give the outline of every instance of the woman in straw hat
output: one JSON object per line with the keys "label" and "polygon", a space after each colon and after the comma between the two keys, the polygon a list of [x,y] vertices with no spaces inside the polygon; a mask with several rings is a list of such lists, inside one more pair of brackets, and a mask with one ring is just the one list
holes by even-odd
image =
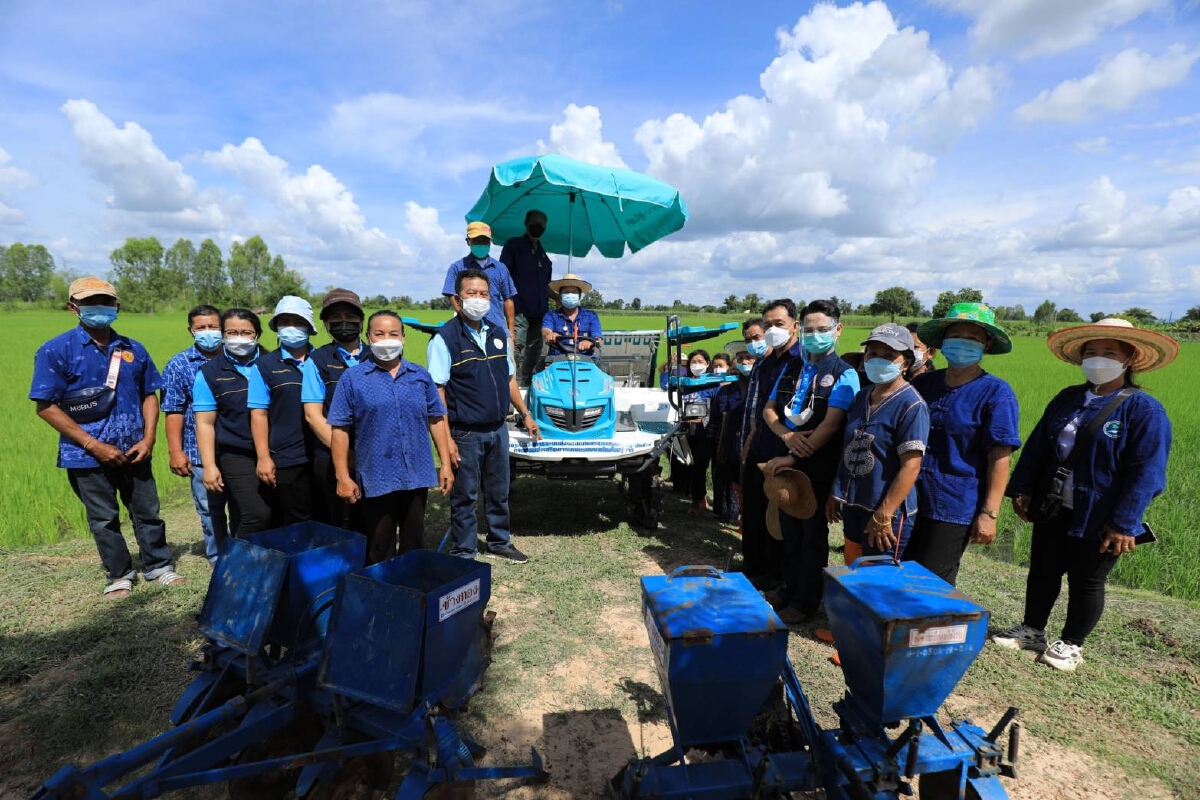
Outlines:
{"label": "woman in straw hat", "polygon": [[981,365],[984,355],[1003,355],[1013,350],[1008,334],[995,324],[994,312],[983,303],[965,302],[952,305],[945,317],[922,323],[914,340],[943,351],[948,367],[918,375],[912,382],[930,408],[930,433],[918,483],[919,514],[905,558],[918,562],[951,584],[955,584],[963,552],[970,541],[985,544],[994,541],[999,509],[1009,477],[1011,453],[1020,446],[1018,401],[1008,383],[986,372]]}
{"label": "woman in straw hat", "polygon": [[[1048,338],[1048,346],[1059,359],[1081,367],[1087,382],[1065,389],[1051,401],[1026,444],[1007,490],[1017,514],[1034,525],[1023,622],[991,638],[1003,648],[1037,650],[1040,662],[1063,671],[1073,671],[1082,661],[1082,646],[1103,613],[1106,577],[1121,554],[1132,551],[1138,541],[1154,541],[1142,517],[1151,500],[1165,489],[1171,427],[1163,406],[1134,383],[1135,374],[1162,368],[1178,355],[1178,343],[1162,333],[1139,329],[1123,319],[1104,319],[1097,323],[1059,330]],[[1069,587],[1067,616],[1061,637],[1048,646],[1045,629],[1065,573]]]}

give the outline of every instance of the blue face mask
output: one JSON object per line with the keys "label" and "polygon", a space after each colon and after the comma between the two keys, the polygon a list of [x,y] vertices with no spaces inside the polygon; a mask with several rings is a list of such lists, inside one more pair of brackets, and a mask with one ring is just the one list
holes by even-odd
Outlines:
{"label": "blue face mask", "polygon": [[970,366],[979,363],[984,355],[985,345],[974,340],[955,338],[953,339],[944,339],[942,344],[941,351],[951,366],[960,368]]}
{"label": "blue face mask", "polygon": [[753,368],[753,364],[739,363],[734,366],[740,374],[744,376],[749,376]]}
{"label": "blue face mask", "polygon": [[802,345],[806,351],[812,354],[819,354],[824,353],[834,346],[836,339],[836,334],[832,331],[826,332],[802,333]]}
{"label": "blue face mask", "polygon": [[487,258],[490,253],[490,244],[472,244],[470,247],[470,251],[473,257],[482,260]]}
{"label": "blue face mask", "polygon": [[885,359],[879,358],[872,358],[866,362],[865,367],[868,379],[875,384],[886,384],[891,382],[901,375],[901,365]]}
{"label": "blue face mask", "polygon": [[305,345],[309,340],[310,335],[307,329],[294,326],[287,326],[278,328],[277,335],[280,343],[288,347],[299,347]]}
{"label": "blue face mask", "polygon": [[204,330],[194,333],[194,339],[196,344],[201,350],[210,351],[219,347],[223,340],[223,335],[221,331],[213,330]]}
{"label": "blue face mask", "polygon": [[768,346],[765,340],[758,340],[754,341],[746,342],[746,351],[757,358],[760,358],[766,354]]}
{"label": "blue face mask", "polygon": [[93,305],[79,306],[79,314],[81,322],[86,326],[95,329],[108,329],[118,317],[118,310],[116,306]]}

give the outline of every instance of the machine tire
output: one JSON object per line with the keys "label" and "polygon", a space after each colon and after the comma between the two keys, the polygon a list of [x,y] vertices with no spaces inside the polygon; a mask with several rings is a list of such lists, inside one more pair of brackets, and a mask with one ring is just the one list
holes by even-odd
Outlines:
{"label": "machine tire", "polygon": [[[918,800],[958,800],[958,792],[959,770],[948,770],[934,773],[926,773],[919,776],[918,783]],[[980,800],[979,794],[968,781],[965,796],[966,800]]]}
{"label": "machine tire", "polygon": [[351,759],[344,763],[328,786],[315,786],[306,796],[304,800],[378,800],[391,783],[394,772],[394,757],[392,752],[384,752]]}
{"label": "machine tire", "polygon": [[660,508],[660,502],[654,491],[652,470],[647,470],[623,476],[623,487],[626,498],[632,509],[633,524],[638,527],[652,530],[656,529]]}

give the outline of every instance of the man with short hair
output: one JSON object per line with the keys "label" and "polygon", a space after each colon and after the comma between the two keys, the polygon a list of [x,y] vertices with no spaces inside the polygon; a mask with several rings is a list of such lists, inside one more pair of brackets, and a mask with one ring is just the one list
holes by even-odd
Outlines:
{"label": "man with short hair", "polygon": [[528,412],[517,384],[509,340],[503,327],[489,322],[490,292],[487,275],[482,270],[468,269],[457,274],[451,300],[457,315],[439,328],[429,342],[427,353],[428,371],[433,378],[447,412],[451,432],[450,459],[457,473],[450,495],[452,543],[450,554],[473,559],[477,552],[478,524],[475,511],[478,494],[482,487],[488,526],[486,555],[515,563],[524,563],[529,559],[511,543],[508,496],[510,486],[509,441],[506,419],[510,404],[516,408],[530,437],[539,438],[539,429]]}
{"label": "man with short hair", "polygon": [[[327,419],[337,385],[347,370],[366,358],[366,347],[362,340],[364,313],[359,296],[348,288],[334,288],[323,297],[319,318],[333,340],[312,351],[310,357],[303,362],[301,399],[306,420],[314,435],[313,475],[316,491],[313,518],[342,528],[363,532],[365,523],[361,504],[351,504],[338,497],[336,476],[330,451],[332,431]],[[354,479],[358,479],[354,452],[351,448],[348,458],[349,471]]]}
{"label": "man with short hair", "polygon": [[182,477],[190,477],[194,505],[201,521],[206,557],[215,564],[220,542],[229,534],[224,493],[208,491],[203,482],[203,467],[197,443],[195,415],[192,400],[192,391],[197,370],[220,352],[223,339],[219,308],[201,303],[188,313],[188,330],[195,343],[172,357],[164,366],[162,377],[164,387],[162,401],[171,472]]}
{"label": "man with short hair", "polygon": [[515,341],[515,298],[517,290],[507,266],[490,256],[492,233],[490,226],[481,222],[470,222],[467,227],[466,241],[470,249],[468,255],[449,266],[441,293],[448,298],[454,298],[457,275],[467,270],[478,270],[486,276],[490,292],[490,305],[487,318],[488,325],[507,331],[509,341]]}
{"label": "man with short hair", "polygon": [[104,598],[128,597],[137,574],[121,531],[119,497],[132,521],[145,580],[171,586],[187,582],[174,571],[151,464],[159,407],[157,392],[163,387],[159,372],[142,344],[111,329],[119,313],[117,290],[101,278],[89,276],[71,282],[68,307],[79,320],[78,326],[41,345],[36,354],[29,398],[36,403],[38,416],[59,433],[58,467],[66,469],[70,485],[83,504],[107,577]]}
{"label": "man with short hair", "polygon": [[525,214],[525,235],[509,238],[502,249],[500,260],[508,269],[517,291],[514,301],[515,323],[515,349],[519,386],[527,387],[542,353],[542,322],[549,309],[547,288],[552,276],[552,262],[540,241],[547,228],[547,216],[541,211],[531,209]]}

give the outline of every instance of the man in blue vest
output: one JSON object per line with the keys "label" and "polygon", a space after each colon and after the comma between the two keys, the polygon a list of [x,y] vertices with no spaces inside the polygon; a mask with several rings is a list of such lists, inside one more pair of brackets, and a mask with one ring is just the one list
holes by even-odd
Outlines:
{"label": "man in blue vest", "polygon": [[159,372],[142,344],[111,329],[119,310],[117,292],[111,284],[95,276],[76,279],[70,286],[68,307],[78,319],[78,326],[41,345],[36,354],[29,398],[36,403],[38,416],[59,433],[58,466],[66,469],[70,485],[85,507],[87,517],[108,581],[102,595],[107,598],[129,597],[137,574],[121,531],[119,497],[130,516],[139,549],[144,581],[179,586],[186,580],[173,570],[172,553],[167,543],[151,461],[159,409],[157,391],[163,387]]}
{"label": "man in blue vest", "polygon": [[450,460],[457,473],[450,496],[452,541],[451,554],[474,559],[477,550],[478,528],[475,506],[482,485],[488,526],[486,555],[516,563],[525,563],[529,559],[512,544],[510,531],[509,494],[510,483],[509,442],[506,421],[510,404],[516,408],[530,437],[539,438],[538,427],[529,414],[517,384],[509,338],[504,327],[490,321],[491,292],[488,273],[470,268],[456,275],[451,301],[457,315],[442,326],[431,339],[427,351],[427,366],[447,410],[451,431]]}
{"label": "man in blue vest", "polygon": [[477,270],[483,272],[488,281],[490,305],[486,318],[489,325],[507,331],[509,340],[516,341],[515,318],[515,297],[518,292],[507,266],[491,257],[492,233],[490,226],[481,222],[470,222],[467,227],[466,241],[470,249],[468,255],[450,265],[447,271],[442,291],[446,298],[454,297],[457,276],[465,270]]}

